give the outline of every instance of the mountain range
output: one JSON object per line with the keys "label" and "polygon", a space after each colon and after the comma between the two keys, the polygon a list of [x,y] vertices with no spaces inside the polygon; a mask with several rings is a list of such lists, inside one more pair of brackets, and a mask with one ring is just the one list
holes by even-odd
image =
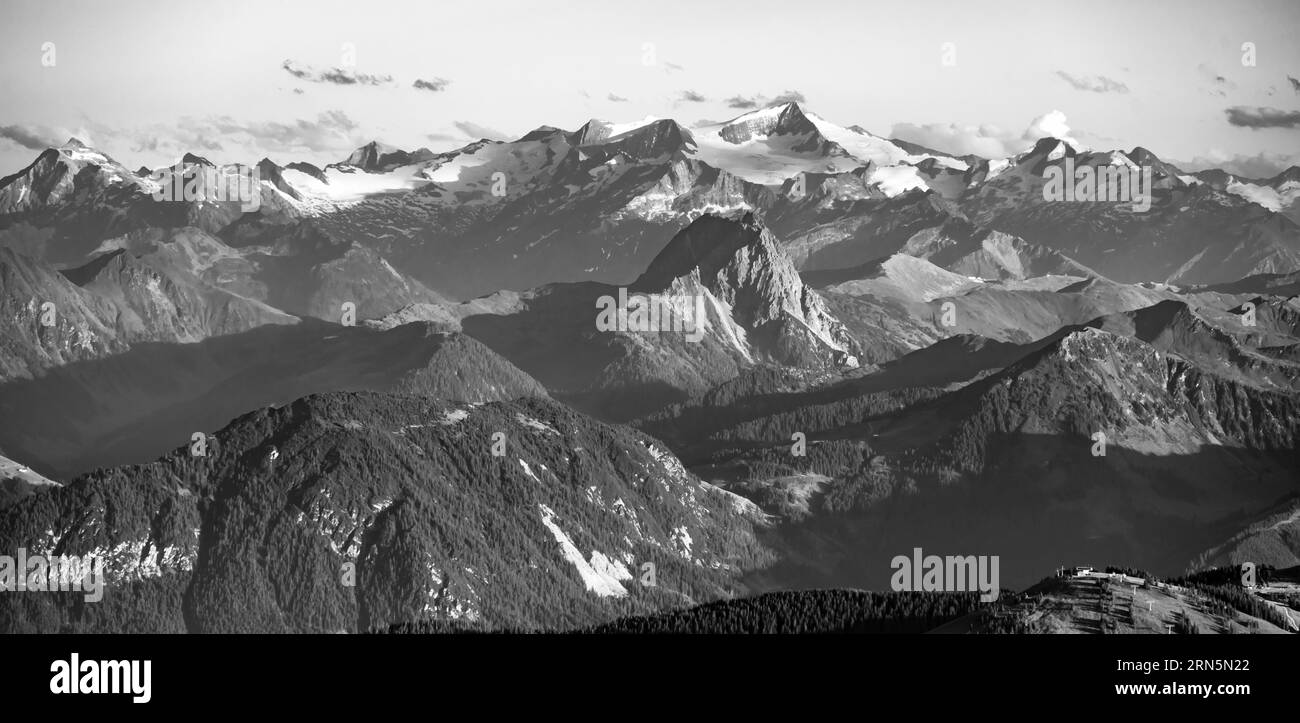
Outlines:
{"label": "mountain range", "polygon": [[[1261,180],[1181,170],[1144,149],[1093,152],[1051,137],[1008,159],[958,156],[834,124],[792,102],[688,128],[670,119],[539,128],[511,142],[483,140],[443,153],[370,143],[324,168],[298,161],[219,166],[190,153],[169,168],[132,170],[74,138],[0,182],[0,547],[105,557],[111,582],[105,605],[80,605],[74,597],[4,596],[6,631],[363,631],[415,623],[469,630],[661,626],[663,611],[690,608],[676,626],[739,610],[894,605],[865,593],[785,598],[799,590],[889,589],[892,557],[919,548],[1001,556],[1004,585],[1027,588],[1058,567],[1096,559],[1171,576],[1246,561],[1283,568],[1300,564],[1295,512],[1300,496],[1300,236],[1294,205],[1300,170]],[[1151,171],[1150,209],[1127,202],[1049,200],[1044,188],[1065,167]],[[162,177],[254,171],[256,200],[154,200]],[[602,307],[634,297],[666,301],[661,328],[602,325]],[[972,614],[966,603],[908,598],[908,625],[930,628]],[[875,630],[876,612],[843,618]]]}

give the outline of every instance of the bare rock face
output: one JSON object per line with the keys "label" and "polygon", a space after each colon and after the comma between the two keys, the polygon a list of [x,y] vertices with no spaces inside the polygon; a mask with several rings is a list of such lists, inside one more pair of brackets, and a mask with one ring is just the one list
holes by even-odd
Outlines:
{"label": "bare rock face", "polygon": [[128,348],[113,326],[113,309],[109,303],[86,293],[49,266],[10,249],[0,248],[0,381],[31,376],[45,368],[121,352]]}
{"label": "bare rock face", "polygon": [[349,167],[359,169],[368,173],[383,173],[402,166],[429,160],[435,155],[427,149],[423,148],[410,152],[374,141],[367,144],[358,148],[340,164],[332,164],[336,167]]}
{"label": "bare rock face", "polygon": [[785,135],[803,135],[808,136],[803,145],[795,146],[794,150],[804,151],[834,145],[822,137],[815,125],[802,111],[797,103],[789,103],[781,107],[770,109],[771,112],[752,114],[724,126],[719,132],[722,138],[731,143],[740,144],[760,136]]}
{"label": "bare rock face", "polygon": [[758,355],[780,363],[822,366],[857,366],[857,351],[844,326],[830,312],[820,296],[803,283],[789,258],[781,251],[775,238],[753,213],[746,212],[729,218],[705,214],[674,237],[632,287],[640,291],[686,293],[698,286],[730,310],[730,320],[743,329],[745,337]]}

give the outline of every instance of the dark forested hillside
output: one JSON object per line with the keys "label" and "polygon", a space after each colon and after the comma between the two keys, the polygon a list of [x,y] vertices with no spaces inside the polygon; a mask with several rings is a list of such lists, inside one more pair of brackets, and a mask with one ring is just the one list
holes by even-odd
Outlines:
{"label": "dark forested hillside", "polygon": [[84,604],[79,593],[8,595],[0,599],[0,624],[5,632],[95,631],[226,632],[249,631],[351,632],[419,620],[461,620],[486,628],[562,629],[741,593],[740,570],[764,566],[770,558],[753,534],[763,517],[751,503],[696,480],[660,443],[629,429],[600,424],[546,398],[483,404],[453,404],[420,397],[372,393],[332,393],[246,414],[206,440],[205,457],[182,448],[151,464],[101,470],[0,510],[0,550],[24,547],[32,553],[104,556],[110,583],[102,603]]}
{"label": "dark forested hillside", "polygon": [[663,634],[791,634],[830,633],[922,633],[975,610],[980,604],[977,593],[881,593],[852,590],[809,590],[768,593],[754,597],[710,603],[690,609],[625,619],[583,630],[592,633]]}

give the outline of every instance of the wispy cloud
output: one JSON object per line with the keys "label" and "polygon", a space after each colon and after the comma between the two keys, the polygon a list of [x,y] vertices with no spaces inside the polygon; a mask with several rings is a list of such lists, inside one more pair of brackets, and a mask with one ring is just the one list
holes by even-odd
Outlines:
{"label": "wispy cloud", "polygon": [[1254,155],[1229,154],[1218,150],[1212,150],[1207,154],[1195,157],[1188,161],[1178,161],[1174,164],[1187,172],[1195,172],[1215,168],[1223,170],[1239,177],[1255,179],[1266,179],[1277,175],[1291,166],[1300,164],[1300,154],[1284,154],[1264,152]]}
{"label": "wispy cloud", "polygon": [[281,67],[295,78],[316,83],[326,83],[338,85],[356,85],[377,86],[389,84],[393,80],[392,76],[361,73],[348,69],[335,67],[322,70],[317,70],[309,66],[299,64],[287,59],[283,62]]}
{"label": "wispy cloud", "polygon": [[1234,106],[1225,110],[1229,124],[1234,126],[1254,129],[1273,128],[1295,128],[1300,127],[1300,111],[1287,111],[1269,107]]}
{"label": "wispy cloud", "polygon": [[0,127],[0,137],[8,140],[24,148],[32,150],[43,150],[49,147],[59,145],[67,138],[56,138],[52,130],[36,126],[16,125],[8,125]]}
{"label": "wispy cloud", "polygon": [[1075,76],[1059,69],[1056,74],[1077,90],[1089,92],[1104,93],[1128,93],[1129,89],[1123,82],[1103,76]]}
{"label": "wispy cloud", "polygon": [[787,90],[770,98],[763,94],[759,94],[751,96],[736,95],[728,98],[724,101],[730,108],[748,110],[760,107],[768,107],[792,102],[805,103],[807,99],[802,92],[795,90]]}
{"label": "wispy cloud", "polygon": [[22,125],[0,127],[0,136],[32,149],[58,145],[73,136],[131,166],[140,163],[170,162],[187,152],[205,155],[219,162],[252,162],[263,156],[279,154],[297,161],[314,154],[318,158],[353,149],[370,139],[362,137],[360,126],[342,110],[332,110],[321,113],[313,119],[282,121],[249,121],[227,115],[185,116],[173,121],[131,127],[111,126],[90,118],[84,118],[82,124],[73,129],[49,128]]}
{"label": "wispy cloud", "polygon": [[698,103],[707,101],[706,97],[692,90],[683,90],[678,99],[684,102],[689,102]]}
{"label": "wispy cloud", "polygon": [[776,96],[769,105],[780,105],[791,102],[802,103],[806,103],[806,97],[800,92],[796,90],[787,90]]}
{"label": "wispy cloud", "polygon": [[433,92],[439,92],[444,91],[451,81],[441,78],[436,77],[429,80],[421,79],[417,79],[413,82],[412,87],[422,90]]}
{"label": "wispy cloud", "polygon": [[985,124],[977,126],[939,123],[920,125],[907,123],[895,124],[890,131],[890,136],[941,151],[961,155],[971,154],[990,159],[1004,158],[1031,148],[1038,139],[1049,136],[1064,140],[1078,147],[1083,145],[1075,138],[1077,134],[1069,125],[1065,114],[1058,110],[1052,110],[1034,119],[1022,133],[1016,133],[991,124]]}
{"label": "wispy cloud", "polygon": [[620,96],[612,92],[608,94],[607,99],[612,102],[628,102],[628,98]]}
{"label": "wispy cloud", "polygon": [[289,152],[300,149],[324,151],[356,147],[358,139],[359,125],[340,109],[322,113],[314,120],[301,119],[288,123],[276,121],[241,121],[228,116],[196,118],[184,118],[176,125],[178,141],[185,147],[201,146],[204,139],[215,137],[242,139],[261,149],[279,152]]}
{"label": "wispy cloud", "polygon": [[1293,77],[1288,75],[1287,78],[1291,85],[1293,89],[1296,93],[1300,94],[1300,79]]}
{"label": "wispy cloud", "polygon": [[457,121],[452,124],[468,136],[476,140],[483,138],[494,140],[503,140],[507,138],[507,134],[486,126],[481,125],[468,121]]}
{"label": "wispy cloud", "polygon": [[1227,97],[1227,91],[1233,91],[1237,89],[1237,85],[1226,77],[1210,66],[1204,63],[1197,65],[1197,70],[1203,80],[1210,85],[1208,92],[1213,95],[1221,97]]}

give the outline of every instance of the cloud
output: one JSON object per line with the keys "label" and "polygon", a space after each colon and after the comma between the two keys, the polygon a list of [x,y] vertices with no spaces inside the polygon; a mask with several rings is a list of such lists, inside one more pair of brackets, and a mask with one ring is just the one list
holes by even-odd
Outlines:
{"label": "cloud", "polygon": [[296,95],[301,95],[305,92],[300,88],[295,88],[291,91]]}
{"label": "cloud", "polygon": [[508,135],[492,128],[467,121],[455,121],[453,125],[467,135],[476,140],[484,138],[492,140],[505,140]]}
{"label": "cloud", "polygon": [[1100,93],[1119,93],[1124,94],[1129,92],[1129,88],[1122,82],[1103,76],[1075,76],[1059,69],[1056,74],[1077,90]]}
{"label": "cloud", "polygon": [[1300,111],[1286,111],[1268,107],[1233,106],[1225,110],[1229,123],[1234,126],[1254,129],[1271,128],[1293,128],[1300,127]]}
{"label": "cloud", "polygon": [[972,125],[941,123],[919,125],[908,123],[895,124],[891,129],[889,136],[959,156],[971,154],[985,158],[1004,158],[1028,150],[1040,137],[1051,136],[1065,140],[1078,148],[1083,148],[1082,144],[1074,138],[1064,113],[1055,109],[1034,119],[1021,134],[1009,131],[992,124]]}
{"label": "cloud", "polygon": [[1058,110],[1052,110],[1034,119],[1022,135],[1021,139],[1031,144],[1044,137],[1053,137],[1067,142],[1077,148],[1084,148],[1083,144],[1072,137],[1065,113]]}
{"label": "cloud", "polygon": [[607,99],[612,102],[628,102],[627,98],[615,94],[611,92],[608,94]]}
{"label": "cloud", "polygon": [[[316,118],[287,121],[248,121],[226,115],[208,116],[186,116],[173,121],[130,127],[110,126],[90,118],[84,118],[80,126],[70,130],[56,129],[35,133],[37,138],[44,136],[57,140],[56,146],[72,135],[132,167],[142,163],[150,166],[173,162],[188,151],[206,155],[216,162],[252,162],[261,157],[276,154],[289,156],[294,160],[319,161],[343,151],[349,151],[370,140],[361,136],[360,126],[341,110],[321,112]],[[14,136],[4,128],[6,138]]]}
{"label": "cloud", "polygon": [[413,82],[412,87],[422,90],[426,90],[432,92],[441,92],[450,84],[449,80],[436,77],[430,80],[417,79]]}
{"label": "cloud", "polygon": [[455,141],[459,141],[460,137],[452,134],[444,133],[431,133],[426,135],[426,138],[431,141],[438,142]]}
{"label": "cloud", "polygon": [[287,59],[283,62],[281,67],[293,76],[300,79],[309,80],[313,80],[312,73],[305,69],[299,67],[294,64],[292,60]]}
{"label": "cloud", "polygon": [[308,66],[298,64],[291,60],[286,59],[282,64],[282,68],[296,78],[316,83],[328,83],[338,85],[363,85],[376,86],[390,84],[393,79],[391,75],[372,75],[341,68],[331,68],[321,71],[317,71]]}
{"label": "cloud", "polygon": [[665,61],[666,72],[683,71],[684,69],[682,66],[674,63]]}
{"label": "cloud", "polygon": [[208,152],[223,151],[224,147],[220,141],[210,135],[211,131],[205,130],[195,130],[191,119],[184,119],[171,135],[165,135],[162,129],[127,132],[126,138],[131,144],[131,152],[136,153],[146,152],[177,156],[185,152],[197,151]]}
{"label": "cloud", "polygon": [[1262,152],[1252,156],[1226,153],[1217,149],[1213,149],[1206,154],[1194,158],[1189,161],[1175,161],[1174,164],[1185,171],[1194,172],[1217,168],[1240,177],[1254,179],[1266,179],[1275,176],[1293,165],[1300,165],[1300,154],[1293,155]]}
{"label": "cloud", "polygon": [[708,101],[706,97],[692,90],[686,90],[681,92],[680,96],[680,100],[684,102],[703,102]]}
{"label": "cloud", "polygon": [[1227,97],[1227,91],[1234,91],[1238,88],[1236,84],[1205,63],[1202,63],[1197,65],[1197,71],[1204,82],[1208,83],[1211,87],[1208,91],[1209,94],[1221,97]]}
{"label": "cloud", "polygon": [[199,118],[184,118],[174,126],[179,131],[178,140],[185,146],[203,147],[206,139],[216,137],[246,141],[263,150],[289,152],[301,149],[323,151],[355,148],[358,144],[359,125],[342,111],[334,110],[322,113],[314,120],[299,119],[290,123],[275,121],[245,122],[226,116]]}
{"label": "cloud", "polygon": [[1203,63],[1197,66],[1197,71],[1204,79],[1213,84],[1226,87],[1230,89],[1236,89],[1237,85],[1208,65]]}
{"label": "cloud", "polygon": [[1300,93],[1300,79],[1293,77],[1288,75],[1287,78],[1291,85],[1293,89],[1296,93]]}
{"label": "cloud", "polygon": [[797,91],[786,90],[774,98],[768,105],[780,105],[791,102],[800,103],[806,102],[806,98],[801,92]]}
{"label": "cloud", "polygon": [[896,138],[957,155],[971,154],[986,158],[1002,158],[1024,149],[1017,147],[1018,140],[1015,135],[1004,131],[996,126],[987,124],[980,126],[938,123],[919,125],[908,123],[899,123],[891,127],[890,136]]}
{"label": "cloud", "polygon": [[749,110],[761,107],[768,107],[786,104],[791,102],[800,103],[806,103],[806,97],[798,90],[787,90],[771,98],[763,94],[748,96],[736,95],[723,101],[731,108]]}
{"label": "cloud", "polygon": [[53,130],[31,126],[13,125],[6,126],[0,126],[0,138],[8,140],[24,148],[43,151],[47,148],[60,145],[66,138],[55,138]]}

